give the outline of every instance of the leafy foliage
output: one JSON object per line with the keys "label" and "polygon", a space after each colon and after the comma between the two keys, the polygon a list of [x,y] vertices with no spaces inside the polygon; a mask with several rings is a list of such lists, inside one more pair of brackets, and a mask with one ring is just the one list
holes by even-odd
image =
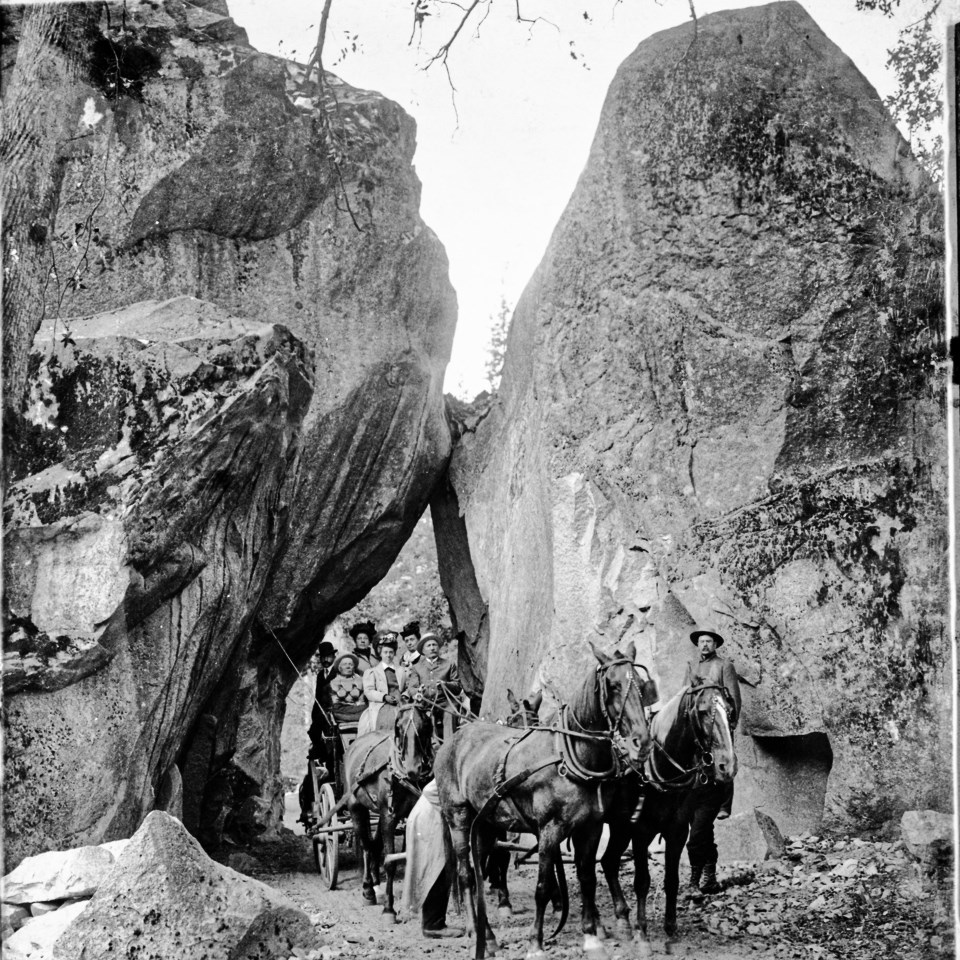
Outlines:
{"label": "leafy foliage", "polygon": [[505,296],[501,294],[500,305],[496,314],[490,318],[490,343],[484,367],[487,382],[491,392],[495,391],[499,386],[505,360],[507,340],[512,309],[506,300]]}
{"label": "leafy foliage", "polygon": [[[939,131],[943,110],[943,81],[941,68],[944,35],[937,33],[938,14],[943,0],[925,0],[925,8],[921,17],[901,30],[896,46],[888,50],[887,67],[893,71],[897,81],[897,91],[884,102],[895,118],[906,126],[914,155],[938,183],[942,180],[943,137]],[[893,16],[901,0],[856,0],[857,10],[876,10],[887,16]]]}

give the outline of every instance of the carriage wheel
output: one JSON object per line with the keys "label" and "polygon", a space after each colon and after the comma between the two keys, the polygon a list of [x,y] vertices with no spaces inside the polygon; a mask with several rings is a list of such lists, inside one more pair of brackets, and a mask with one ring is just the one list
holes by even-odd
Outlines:
{"label": "carriage wheel", "polygon": [[[338,877],[339,861],[339,832],[331,832],[314,837],[314,854],[317,868],[328,889],[335,889]],[[336,803],[332,785],[325,782],[320,789],[320,812],[322,817],[335,807]],[[337,826],[333,821],[327,826]]]}

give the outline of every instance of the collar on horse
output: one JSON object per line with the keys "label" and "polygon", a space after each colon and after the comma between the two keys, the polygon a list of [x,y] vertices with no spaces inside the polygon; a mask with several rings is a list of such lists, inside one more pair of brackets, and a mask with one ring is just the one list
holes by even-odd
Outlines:
{"label": "collar on horse", "polygon": [[[566,704],[561,707],[557,740],[558,748],[563,758],[559,772],[572,780],[583,782],[619,778],[632,771],[642,776],[642,771],[630,761],[624,743],[624,739],[619,730],[627,698],[632,688],[636,687],[643,703],[645,685],[639,682],[634,661],[626,658],[617,658],[596,666],[597,697],[607,723],[607,732],[586,730],[572,714]],[[595,771],[587,769],[577,760],[571,738],[598,740],[611,743],[611,765],[605,770]],[[622,696],[620,709],[615,718],[612,714],[601,686],[606,680],[605,674],[611,667],[626,664],[631,668],[627,687]],[[569,730],[568,717],[580,727],[580,731]]]}

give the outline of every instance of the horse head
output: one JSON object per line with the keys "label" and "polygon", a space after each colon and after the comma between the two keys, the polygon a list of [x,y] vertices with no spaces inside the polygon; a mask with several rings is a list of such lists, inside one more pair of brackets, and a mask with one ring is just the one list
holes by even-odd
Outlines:
{"label": "horse head", "polygon": [[413,783],[421,782],[431,777],[433,756],[432,751],[432,723],[429,711],[413,703],[405,704],[399,708],[395,724],[395,746],[394,765],[398,774]]}
{"label": "horse head", "polygon": [[634,661],[636,651],[632,641],[623,653],[616,649],[612,657],[604,653],[591,642],[591,647],[598,662],[596,670],[598,696],[615,745],[625,754],[632,765],[642,764],[649,754],[652,744],[649,726],[644,707],[657,700],[656,687],[645,668],[646,680],[641,679]]}
{"label": "horse head", "polygon": [[540,691],[530,697],[526,697],[522,700],[518,700],[511,689],[507,687],[506,694],[510,708],[510,712],[504,722],[507,726],[525,728],[536,726],[539,721],[539,710],[544,694]]}
{"label": "horse head", "polygon": [[737,763],[730,720],[731,708],[724,688],[714,685],[704,685],[689,689],[689,712],[690,720],[702,757],[704,772],[708,771],[717,782],[731,782],[737,772]]}

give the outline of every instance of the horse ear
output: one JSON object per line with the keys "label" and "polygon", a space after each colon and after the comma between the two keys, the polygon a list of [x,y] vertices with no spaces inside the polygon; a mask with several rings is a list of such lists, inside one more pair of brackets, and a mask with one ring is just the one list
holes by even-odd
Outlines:
{"label": "horse ear", "polygon": [[589,644],[591,649],[595,657],[600,664],[605,664],[610,662],[611,658],[598,648],[594,642],[590,639]]}
{"label": "horse ear", "polygon": [[635,643],[632,639],[626,648],[625,653],[625,659],[627,659],[631,662],[635,662],[636,656],[636,648]]}
{"label": "horse ear", "polygon": [[538,712],[543,700],[543,691],[541,690],[536,692],[532,698],[528,698],[528,702],[529,706],[532,711]]}
{"label": "horse ear", "polygon": [[521,707],[514,694],[510,688],[506,688],[506,695],[511,709],[515,714],[521,711]]}

